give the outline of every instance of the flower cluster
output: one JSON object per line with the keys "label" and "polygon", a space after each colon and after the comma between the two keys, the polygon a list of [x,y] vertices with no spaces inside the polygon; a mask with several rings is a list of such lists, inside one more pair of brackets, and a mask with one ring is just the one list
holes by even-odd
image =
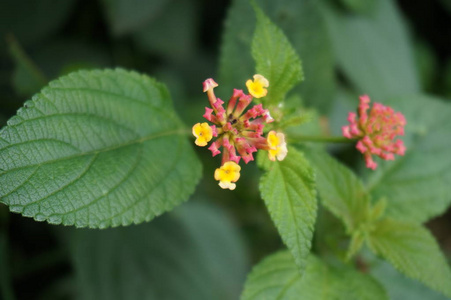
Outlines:
{"label": "flower cluster", "polygon": [[246,163],[254,160],[253,153],[260,149],[269,151],[270,160],[281,160],[285,158],[287,151],[284,135],[273,131],[269,132],[267,139],[263,135],[264,125],[274,121],[269,112],[260,104],[247,109],[253,98],[260,98],[266,96],[269,83],[267,79],[260,75],[256,74],[253,80],[248,80],[246,84],[250,94],[246,94],[241,90],[235,89],[225,108],[224,102],[215,96],[214,89],[218,85],[211,77],[203,82],[203,91],[207,93],[210,107],[206,107],[203,117],[213,124],[203,123],[196,123],[191,130],[196,138],[195,143],[199,146],[206,146],[213,137],[217,138],[208,148],[214,156],[220,154],[222,149],[222,160],[221,167],[216,170],[214,176],[221,188],[234,190],[236,186],[235,182],[240,178],[240,169],[239,163],[241,159]]}
{"label": "flower cluster", "polygon": [[400,112],[396,112],[390,107],[385,106],[379,103],[374,103],[369,113],[367,112],[370,107],[370,98],[366,95],[360,97],[360,103],[358,109],[358,119],[356,113],[350,112],[348,116],[349,125],[341,127],[343,134],[346,138],[353,139],[359,139],[355,147],[364,155],[367,167],[374,170],[378,164],[373,160],[372,155],[376,155],[385,160],[394,160],[394,154],[400,155],[404,155],[406,149],[402,140],[394,138],[399,135],[404,135],[404,127],[406,123],[404,116]]}

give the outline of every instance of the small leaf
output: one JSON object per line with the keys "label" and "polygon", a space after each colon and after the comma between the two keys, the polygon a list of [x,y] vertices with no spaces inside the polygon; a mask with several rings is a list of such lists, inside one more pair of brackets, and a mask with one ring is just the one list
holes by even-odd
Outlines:
{"label": "small leaf", "polygon": [[421,281],[430,287],[441,292],[451,298],[451,271],[446,260],[433,236],[422,226],[418,224],[399,221],[389,219],[385,219],[375,224],[376,226],[369,236],[369,245],[372,250],[386,259],[391,263],[401,272],[410,277]]}
{"label": "small leaf", "polygon": [[387,206],[387,201],[385,198],[381,198],[379,201],[377,201],[375,205],[370,209],[369,216],[368,216],[370,221],[376,221],[381,218],[384,214]]}
{"label": "small leaf", "polygon": [[[321,14],[316,1],[296,0],[260,0],[256,3],[264,10],[267,15],[283,32],[288,38],[296,52],[302,60],[302,66],[307,80],[293,89],[293,93],[300,94],[308,105],[317,108],[322,112],[328,111],[331,107],[335,85],[333,52],[325,22]],[[248,0],[237,0],[232,2],[225,25],[221,50],[219,77],[220,86],[218,88],[228,92],[235,88],[244,88],[244,82],[256,71],[251,56],[251,46],[255,29],[255,14]],[[271,47],[277,46],[273,43]]]}
{"label": "small leaf", "polygon": [[174,112],[168,92],[163,85],[146,76],[118,69],[101,71],[84,71],[70,74],[52,82],[31,100],[27,102],[0,132],[0,201],[8,205],[11,211],[54,224],[74,225],[80,227],[104,228],[148,221],[186,200],[193,191],[201,173],[201,167],[185,135],[184,126]]}
{"label": "small leaf", "polygon": [[346,254],[346,261],[348,261],[360,251],[365,241],[365,233],[361,231],[356,231],[352,233],[351,240],[348,250]]}
{"label": "small leaf", "polygon": [[252,55],[256,63],[256,70],[258,74],[261,74],[267,78],[269,82],[268,95],[264,98],[266,102],[270,103],[277,104],[284,100],[286,94],[292,87],[303,80],[303,73],[300,60],[298,56],[287,38],[281,30],[275,25],[270,20],[256,4],[254,7],[257,20],[257,24],[252,43]]}
{"label": "small leaf", "polygon": [[260,191],[271,217],[275,224],[280,234],[282,239],[294,257],[297,265],[302,274],[305,267],[307,257],[310,251],[316,217],[317,204],[316,200],[315,183],[312,169],[303,155],[303,154],[290,147],[287,157],[281,162],[272,162],[272,166],[262,178],[260,182]]}
{"label": "small leaf", "polygon": [[348,233],[355,231],[367,220],[367,213],[369,209],[369,197],[362,183],[351,170],[338,162],[325,152],[318,150],[307,150],[306,155],[313,163],[316,168],[317,176],[317,188],[321,199],[321,203],[345,223]]}
{"label": "small leaf", "polygon": [[[75,271],[79,299],[113,300],[126,299],[168,299],[187,300],[238,299],[248,268],[246,248],[235,227],[223,212],[210,206],[190,202],[159,218],[152,222],[124,228],[107,229],[102,231],[82,229],[62,233],[69,238],[70,251]],[[67,227],[61,229],[67,231]]]}
{"label": "small leaf", "polygon": [[253,269],[247,279],[241,299],[244,300],[270,299],[289,300],[323,300],[327,299],[342,300],[381,300],[388,299],[386,293],[383,289],[372,277],[356,271],[343,265],[342,269],[334,269],[326,264],[318,258],[312,255],[308,259],[308,263],[304,274],[302,277],[296,268],[291,254],[287,251],[283,251],[272,255],[266,258]]}

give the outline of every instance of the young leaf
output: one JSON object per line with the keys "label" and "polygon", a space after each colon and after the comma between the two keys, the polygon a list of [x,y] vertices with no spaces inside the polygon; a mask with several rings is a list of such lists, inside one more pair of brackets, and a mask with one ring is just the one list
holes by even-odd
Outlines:
{"label": "young leaf", "polygon": [[418,224],[399,221],[388,219],[384,219],[376,224],[374,230],[370,233],[368,241],[371,249],[377,254],[381,255],[394,265],[397,270],[414,279],[420,280],[428,286],[441,292],[451,298],[451,271],[445,258],[441,252],[437,243],[431,234],[422,226]]}
{"label": "young leaf", "polygon": [[[260,0],[256,3],[264,10],[267,15],[285,34],[293,47],[302,60],[302,67],[307,79],[293,89],[293,93],[301,94],[307,104],[313,106],[323,112],[328,111],[331,106],[330,102],[333,97],[335,81],[334,74],[334,62],[332,46],[329,39],[325,22],[320,13],[317,2],[302,0]],[[221,50],[219,75],[221,84],[218,88],[229,91],[240,86],[256,71],[250,54],[255,30],[255,14],[248,0],[235,0],[232,4],[226,21]],[[277,46],[273,43],[271,47]]]}
{"label": "young leaf", "polygon": [[271,217],[275,224],[280,234],[282,239],[292,254],[299,269],[302,273],[305,268],[306,259],[310,251],[316,217],[317,204],[313,171],[308,162],[301,153],[290,147],[287,157],[281,162],[272,162],[272,166],[263,176],[260,182],[260,191]]}
{"label": "young leaf", "polygon": [[324,299],[345,300],[379,300],[388,299],[386,294],[382,287],[371,277],[346,267],[340,270],[331,268],[319,259],[312,255],[308,257],[308,263],[304,275],[300,275],[294,264],[293,258],[288,251],[283,251],[269,256],[255,267],[247,278],[241,300],[271,299],[288,300],[320,300]]}
{"label": "young leaf", "polygon": [[366,220],[369,207],[369,197],[363,185],[353,172],[343,165],[338,162],[325,152],[318,150],[312,151],[306,150],[306,155],[313,163],[316,168],[317,180],[317,188],[321,199],[321,203],[339,218],[343,220],[348,232],[352,232],[358,229],[361,224]]}
{"label": "young leaf", "polygon": [[441,99],[425,96],[410,96],[394,98],[385,102],[386,104],[403,113],[407,119],[406,134],[403,138],[407,148],[405,156],[396,158],[395,161],[381,161],[377,171],[371,173],[368,183],[373,199],[387,198],[387,215],[397,219],[422,223],[435,216],[442,214],[451,203],[451,197],[449,193],[449,188],[451,184],[451,140],[450,136],[451,128],[451,106]]}
{"label": "young leaf", "polygon": [[8,205],[12,211],[54,224],[74,225],[80,227],[104,228],[148,221],[186,200],[193,191],[201,173],[201,166],[186,138],[184,126],[174,112],[168,92],[163,85],[143,75],[118,69],[101,71],[84,71],[70,74],[52,82],[31,100],[27,102],[0,132],[0,201]]}
{"label": "young leaf", "polygon": [[271,21],[256,4],[254,7],[257,20],[257,24],[252,43],[252,55],[256,63],[256,72],[266,77],[270,84],[268,88],[268,96],[265,97],[265,100],[270,103],[277,104],[283,101],[287,92],[303,79],[303,73],[300,59],[287,38],[281,30],[275,25]]}
{"label": "young leaf", "polygon": [[80,299],[112,300],[127,299],[168,299],[191,300],[238,299],[248,268],[246,248],[234,226],[226,216],[219,210],[209,206],[196,204],[190,202],[159,218],[152,222],[124,228],[107,229],[102,231],[82,229],[62,233],[70,238],[70,251],[75,271],[78,295]]}

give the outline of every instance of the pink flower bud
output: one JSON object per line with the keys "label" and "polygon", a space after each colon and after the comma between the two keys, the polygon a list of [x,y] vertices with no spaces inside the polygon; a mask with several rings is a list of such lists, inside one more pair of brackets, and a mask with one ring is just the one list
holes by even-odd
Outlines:
{"label": "pink flower bud", "polygon": [[358,107],[358,114],[352,112],[348,114],[348,119],[349,125],[342,127],[343,136],[350,139],[360,139],[356,144],[356,149],[363,154],[366,162],[366,166],[374,170],[377,166],[371,155],[376,155],[385,160],[394,160],[394,155],[404,155],[406,148],[401,140],[395,140],[396,136],[400,135],[404,135],[404,127],[406,123],[405,117],[399,112],[395,112],[391,107],[385,106],[379,103],[374,103],[368,114],[370,99],[367,95],[360,96],[360,103]]}

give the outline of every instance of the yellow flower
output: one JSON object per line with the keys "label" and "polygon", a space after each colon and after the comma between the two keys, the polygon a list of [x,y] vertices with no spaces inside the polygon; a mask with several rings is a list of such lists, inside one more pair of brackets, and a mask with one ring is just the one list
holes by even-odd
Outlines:
{"label": "yellow flower", "polygon": [[283,133],[277,133],[274,131],[269,131],[267,139],[268,145],[270,148],[268,151],[268,155],[270,160],[273,161],[277,160],[281,161],[286,157],[288,150],[287,151],[287,146],[285,141],[285,137]]}
{"label": "yellow flower", "polygon": [[252,77],[254,78],[253,82],[250,78],[246,83],[246,85],[251,95],[256,98],[260,98],[266,96],[267,94],[267,89],[266,89],[269,85],[269,83],[267,79],[261,75],[257,74],[256,74]]}
{"label": "yellow flower", "polygon": [[205,122],[203,123],[198,123],[193,126],[192,131],[193,135],[196,137],[195,144],[198,146],[206,146],[208,142],[212,139],[213,135],[213,133],[212,128],[208,125],[209,124]]}
{"label": "yellow flower", "polygon": [[219,186],[224,189],[227,189],[234,190],[236,186],[235,182],[240,178],[240,172],[241,168],[238,164],[233,161],[227,161],[219,168],[215,170],[214,176],[215,180],[219,180]]}

